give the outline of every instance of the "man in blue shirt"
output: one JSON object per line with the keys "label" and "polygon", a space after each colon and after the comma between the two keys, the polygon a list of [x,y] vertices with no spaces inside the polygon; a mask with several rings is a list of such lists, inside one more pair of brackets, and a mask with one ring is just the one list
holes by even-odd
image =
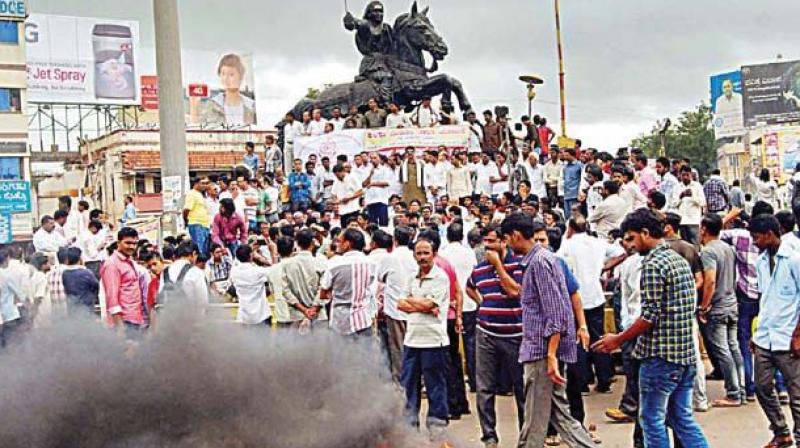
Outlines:
{"label": "man in blue shirt", "polygon": [[583,164],[576,160],[576,153],[573,148],[569,148],[564,151],[565,164],[563,167],[564,205],[564,211],[565,219],[569,219],[571,215],[571,209],[576,204],[580,187]]}
{"label": "man in blue shirt", "polygon": [[245,145],[246,154],[243,157],[243,162],[246,167],[251,171],[251,177],[255,177],[258,173],[258,169],[260,161],[258,156],[255,152],[255,147],[253,142],[249,141]]}
{"label": "man in blue shirt", "polygon": [[303,165],[301,159],[294,159],[294,171],[289,174],[288,181],[292,211],[304,211],[309,209],[310,205],[310,198],[311,180],[308,175],[302,171]]}
{"label": "man in blue shirt", "polygon": [[758,326],[753,335],[751,346],[755,359],[755,378],[757,398],[770,423],[774,438],[767,446],[781,447],[793,446],[789,428],[775,392],[774,381],[776,370],[782,372],[790,394],[790,406],[794,423],[795,442],[800,440],[800,390],[797,386],[800,382],[800,255],[781,240],[779,222],[773,215],[761,214],[751,220],[749,227],[755,246],[762,251],[756,264],[758,286],[761,294]]}

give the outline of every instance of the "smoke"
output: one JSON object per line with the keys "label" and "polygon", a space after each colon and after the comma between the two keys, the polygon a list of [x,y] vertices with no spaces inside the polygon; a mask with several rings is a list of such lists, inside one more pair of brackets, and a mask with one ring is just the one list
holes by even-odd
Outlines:
{"label": "smoke", "polygon": [[54,327],[37,329],[26,335],[24,342],[0,354],[0,440],[3,446],[73,448],[122,447],[329,448],[419,447],[425,445],[416,433],[406,428],[402,414],[403,394],[392,384],[376,348],[318,330],[304,337],[294,332],[271,332],[266,328],[243,328],[236,324],[195,317],[192,313],[166,314],[134,349],[113,331],[104,329],[90,318],[71,318]]}

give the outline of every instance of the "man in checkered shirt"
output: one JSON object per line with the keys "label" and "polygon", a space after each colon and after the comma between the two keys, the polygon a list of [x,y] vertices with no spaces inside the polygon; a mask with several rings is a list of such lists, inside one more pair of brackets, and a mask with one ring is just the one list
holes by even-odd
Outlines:
{"label": "man in checkered shirt", "polygon": [[730,197],[728,188],[725,182],[720,175],[720,169],[714,169],[710,177],[703,186],[703,190],[706,200],[707,208],[709,212],[714,213],[726,212],[728,209],[729,197]]}
{"label": "man in checkered shirt", "polygon": [[702,448],[710,446],[693,416],[692,402],[693,384],[696,373],[692,328],[695,314],[696,298],[694,278],[688,262],[663,242],[664,226],[663,218],[648,209],[638,209],[628,215],[621,225],[625,241],[643,255],[641,279],[641,317],[621,334],[607,335],[592,346],[593,350],[608,353],[618,348],[623,343],[638,337],[633,356],[641,360],[640,375],[640,419],[646,447],[670,447],[666,430],[666,415],[670,414],[670,424],[683,446]]}

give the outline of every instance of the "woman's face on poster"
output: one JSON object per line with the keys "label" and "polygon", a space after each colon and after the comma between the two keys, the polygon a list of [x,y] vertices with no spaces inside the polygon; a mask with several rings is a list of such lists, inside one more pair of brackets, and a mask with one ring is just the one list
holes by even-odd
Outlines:
{"label": "woman's face on poster", "polygon": [[242,79],[241,75],[238,69],[234,67],[224,66],[220,69],[220,78],[222,86],[225,90],[239,90],[241,85]]}

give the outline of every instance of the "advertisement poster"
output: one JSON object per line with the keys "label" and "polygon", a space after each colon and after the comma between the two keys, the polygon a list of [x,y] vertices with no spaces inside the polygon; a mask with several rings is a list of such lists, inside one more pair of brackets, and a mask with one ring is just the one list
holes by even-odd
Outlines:
{"label": "advertisement poster", "polygon": [[182,193],[181,176],[167,176],[162,178],[162,188],[163,210],[165,212],[176,212],[180,210],[181,205]]}
{"label": "advertisement poster", "polygon": [[188,114],[187,121],[188,125],[247,126],[257,124],[255,94],[255,81],[252,54],[203,52],[192,51],[183,53],[185,90]]}
{"label": "advertisement poster", "polygon": [[727,137],[738,136],[744,134],[743,106],[741,72],[737,70],[732,72],[711,76],[710,81],[710,103],[712,107],[714,132],[717,139]]}
{"label": "advertisement poster", "polygon": [[27,62],[28,102],[137,105],[140,101],[140,94],[138,70],[139,66],[139,25],[137,21],[31,14],[25,24]]}
{"label": "advertisement poster", "polygon": [[156,76],[146,75],[148,76],[141,76],[140,80],[141,90],[141,106],[147,110],[158,110],[159,105],[158,90],[158,77]]}
{"label": "advertisement poster", "polygon": [[150,218],[141,220],[137,220],[131,223],[129,226],[137,230],[140,239],[146,239],[152,242],[156,242],[161,240],[160,235],[160,221],[158,217]]}
{"label": "advertisement poster", "polygon": [[776,124],[800,121],[800,61],[792,61],[748,66],[741,68],[743,89],[744,117],[744,125],[750,127],[763,124]]}

